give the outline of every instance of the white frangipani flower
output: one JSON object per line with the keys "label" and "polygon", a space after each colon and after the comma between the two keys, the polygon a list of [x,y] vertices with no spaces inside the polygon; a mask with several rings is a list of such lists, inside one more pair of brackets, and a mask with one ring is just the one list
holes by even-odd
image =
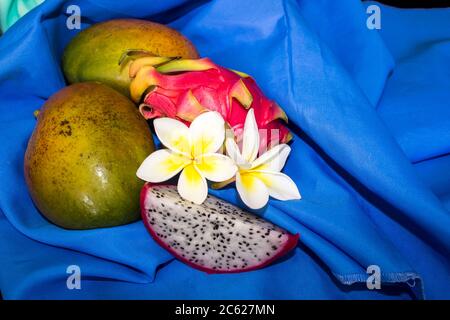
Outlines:
{"label": "white frangipani flower", "polygon": [[301,199],[299,191],[296,185],[292,179],[286,175],[280,172],[284,166],[290,151],[290,147],[286,144],[280,144],[275,146],[257,158],[260,140],[257,124],[255,118],[253,109],[250,109],[247,114],[244,127],[242,146],[242,153],[233,138],[226,138],[226,147],[228,155],[236,162],[238,169],[236,176],[236,184],[237,190],[243,202],[249,207],[253,209],[258,209],[264,207],[268,201],[269,195],[274,198],[281,200],[286,200]]}
{"label": "white frangipani flower", "polygon": [[137,172],[138,177],[148,182],[157,183],[169,180],[181,171],[177,186],[180,196],[195,203],[200,204],[206,199],[208,192],[207,179],[214,182],[220,182],[230,179],[236,174],[237,168],[232,159],[225,155],[217,153],[225,140],[225,129],[223,117],[218,112],[205,112],[195,118],[189,127],[177,120],[169,118],[154,119],[155,132],[162,144],[168,148],[157,150],[144,160]]}

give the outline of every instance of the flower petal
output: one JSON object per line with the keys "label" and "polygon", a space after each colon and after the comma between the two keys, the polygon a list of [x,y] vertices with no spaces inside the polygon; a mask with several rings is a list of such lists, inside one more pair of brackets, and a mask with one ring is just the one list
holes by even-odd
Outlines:
{"label": "flower petal", "polygon": [[244,159],[241,154],[238,146],[233,138],[227,138],[225,144],[227,153],[230,157],[236,164],[239,168],[247,169],[251,168],[251,164]]}
{"label": "flower petal", "polygon": [[242,153],[243,158],[248,162],[252,162],[256,159],[258,152],[260,142],[259,139],[260,139],[259,135],[258,128],[254,114],[253,108],[247,112],[244,128],[243,136]]}
{"label": "flower petal", "polygon": [[225,136],[225,123],[223,118],[218,112],[212,111],[201,114],[193,120],[189,128],[192,141],[193,155],[196,156],[203,154],[212,153],[216,152],[223,144]]}
{"label": "flower petal", "polygon": [[231,178],[236,174],[237,168],[234,162],[230,157],[216,153],[211,154],[205,154],[198,157],[195,164],[197,168],[205,178],[211,181],[216,182],[221,182],[227,180]]}
{"label": "flower petal", "polygon": [[267,188],[263,182],[253,175],[249,173],[239,173],[239,171],[236,175],[236,186],[239,194],[243,202],[249,207],[253,209],[259,209],[265,206],[269,198],[269,194]]}
{"label": "flower petal", "polygon": [[203,203],[206,198],[208,193],[208,189],[207,184],[205,179],[198,171],[193,164],[192,164],[185,167],[180,176],[178,182],[178,191],[181,197],[185,199],[193,202],[197,204]]}
{"label": "flower petal", "polygon": [[185,124],[180,121],[170,118],[159,118],[154,120],[155,131],[158,137],[162,144],[173,151],[184,154],[189,157],[191,153],[191,144],[189,138],[189,128]]}
{"label": "flower petal", "polygon": [[301,196],[297,187],[295,183],[291,178],[284,174],[279,172],[261,171],[253,171],[252,169],[251,174],[253,175],[263,182],[267,188],[270,196],[279,200],[290,200],[301,199]]}
{"label": "flower petal", "polygon": [[138,169],[136,175],[141,179],[150,182],[157,183],[165,181],[171,178],[181,171],[191,160],[179,154],[173,152],[167,149],[162,149],[154,152],[146,158]]}
{"label": "flower petal", "polygon": [[255,160],[252,164],[252,169],[257,170],[262,170],[269,171],[280,172],[284,166],[291,149],[287,144],[278,144],[266,152]]}

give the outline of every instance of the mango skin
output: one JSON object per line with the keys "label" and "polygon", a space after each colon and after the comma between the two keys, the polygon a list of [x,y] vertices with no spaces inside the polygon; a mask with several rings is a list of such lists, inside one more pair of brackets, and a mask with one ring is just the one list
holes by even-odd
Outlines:
{"label": "mango skin", "polygon": [[136,172],[141,163],[154,149],[152,137],[147,123],[130,100],[111,88],[99,83],[89,82],[76,84],[66,87],[50,97],[38,114],[37,124],[28,144],[25,156],[24,168],[26,181],[33,201],[42,214],[53,223],[66,229],[87,229],[122,225],[139,219],[139,195],[144,182],[137,178]]}
{"label": "mango skin", "polygon": [[108,85],[129,97],[129,87],[130,81],[128,73],[129,60],[121,66],[117,63],[125,50],[132,49],[144,49],[158,56],[190,58],[198,58],[199,56],[195,48],[191,42],[177,31],[163,25],[144,20],[132,19],[116,19],[92,25],[75,36],[65,49],[62,60],[63,71],[69,83],[88,81],[98,81]]}

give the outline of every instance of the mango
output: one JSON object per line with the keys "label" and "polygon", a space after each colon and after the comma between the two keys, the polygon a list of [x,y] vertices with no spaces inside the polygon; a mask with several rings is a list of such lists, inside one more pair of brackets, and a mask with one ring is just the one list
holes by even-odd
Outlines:
{"label": "mango", "polygon": [[48,99],[37,115],[37,124],[27,146],[24,165],[25,177],[32,199],[39,210],[48,220],[61,227],[69,229],[87,229],[122,225],[139,219],[139,195],[144,182],[137,178],[136,172],[141,163],[154,149],[151,133],[147,123],[141,116],[135,106],[129,99],[106,85],[93,82],[85,82],[71,85],[62,89]]}
{"label": "mango", "polygon": [[93,25],[77,34],[71,41],[65,49],[62,60],[64,74],[69,83],[74,83],[86,81],[98,81],[108,85],[125,95],[129,96],[129,87],[130,79],[128,73],[128,68],[130,61],[119,66],[119,61],[125,51],[130,50],[143,50],[157,56],[192,58],[199,58],[198,54],[192,43],[179,32],[164,25],[144,20],[132,19],[115,19]]}

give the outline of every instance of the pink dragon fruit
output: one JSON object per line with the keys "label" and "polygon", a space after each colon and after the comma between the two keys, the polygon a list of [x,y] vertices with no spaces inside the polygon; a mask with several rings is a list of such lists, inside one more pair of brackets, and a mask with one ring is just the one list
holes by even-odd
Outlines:
{"label": "pink dragon fruit", "polygon": [[266,97],[253,79],[244,73],[224,68],[215,64],[209,58],[195,59],[174,59],[151,56],[140,56],[130,64],[129,73],[131,80],[130,91],[131,97],[136,102],[140,102],[140,112],[147,119],[162,117],[169,117],[181,120],[188,124],[201,113],[208,110],[218,111],[223,117],[232,130],[238,143],[242,140],[242,133],[245,119],[249,108],[253,108],[260,132],[260,150],[265,150],[276,144],[288,142],[293,136],[283,124],[283,120],[287,122],[286,114],[278,104]]}

